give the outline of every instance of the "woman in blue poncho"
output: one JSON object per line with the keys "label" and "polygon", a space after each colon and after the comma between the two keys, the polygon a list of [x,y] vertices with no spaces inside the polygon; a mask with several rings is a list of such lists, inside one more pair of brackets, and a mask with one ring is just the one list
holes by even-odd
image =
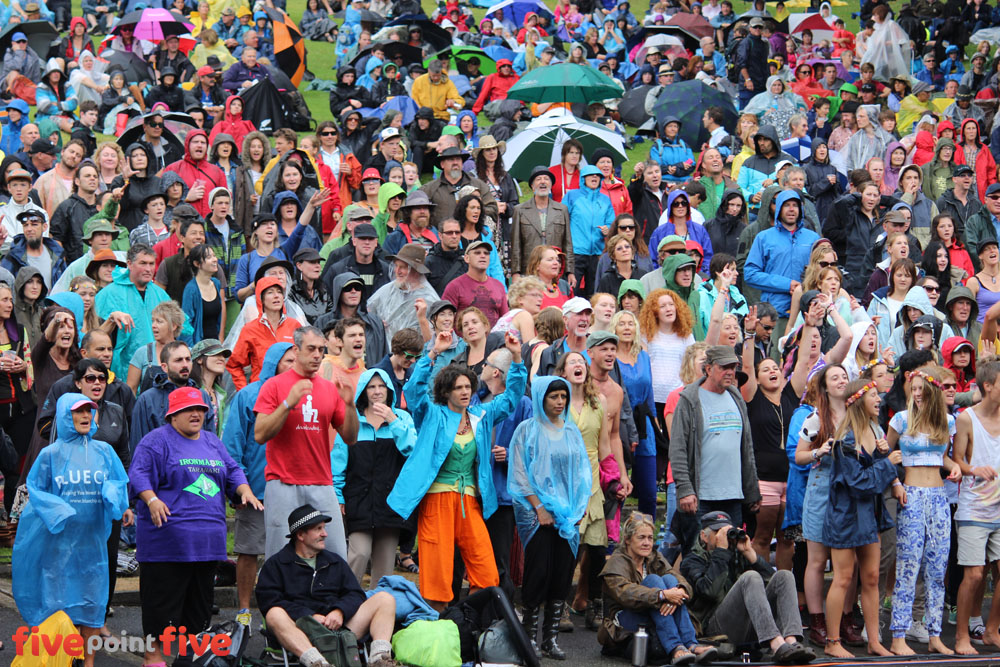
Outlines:
{"label": "woman in blue poncho", "polygon": [[[108,599],[108,559],[107,540],[114,520],[121,518],[125,527],[133,523],[132,511],[128,510],[127,475],[111,444],[91,439],[97,430],[95,403],[80,393],[68,393],[58,399],[56,414],[58,438],[40,452],[27,477],[29,500],[21,517],[12,556],[13,593],[19,612],[28,626],[39,625],[55,611],[64,610],[86,639],[103,627]],[[93,654],[85,656],[85,667],[93,667]]]}
{"label": "woman in blue poncho", "polygon": [[556,642],[562,610],[569,592],[580,539],[579,525],[591,497],[592,472],[582,434],[568,414],[570,388],[566,379],[549,376],[537,376],[532,383],[533,418],[519,424],[512,438],[509,457],[508,490],[511,496],[518,533],[525,550],[525,566],[522,586],[523,624],[534,646],[541,603],[545,604],[542,649],[549,658],[564,660],[566,656]]}

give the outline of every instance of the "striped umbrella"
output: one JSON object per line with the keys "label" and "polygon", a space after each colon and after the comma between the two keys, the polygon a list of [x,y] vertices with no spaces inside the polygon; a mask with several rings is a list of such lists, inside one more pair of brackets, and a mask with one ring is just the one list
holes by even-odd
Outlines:
{"label": "striped umbrella", "polygon": [[265,7],[261,11],[265,12],[272,24],[274,54],[277,67],[287,74],[296,87],[301,83],[305,70],[305,60],[306,56],[305,41],[299,28],[284,11]]}

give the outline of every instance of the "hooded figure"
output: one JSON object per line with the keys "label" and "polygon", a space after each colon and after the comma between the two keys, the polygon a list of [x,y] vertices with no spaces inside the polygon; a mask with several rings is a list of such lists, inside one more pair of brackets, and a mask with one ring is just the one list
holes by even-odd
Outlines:
{"label": "hooded figure", "polygon": [[[753,201],[754,196],[760,193],[763,188],[763,182],[769,179],[774,180],[776,176],[776,165],[783,160],[787,160],[795,165],[796,159],[780,150],[780,141],[777,130],[771,125],[763,124],[754,136],[755,154],[744,161],[738,173],[737,180],[745,199],[749,202],[751,210],[756,210],[760,204]],[[761,151],[760,139],[771,140],[775,152],[772,157],[768,157]]]}
{"label": "hooded figure", "polygon": [[[511,59],[502,58],[496,61],[496,72],[489,75],[484,79],[480,93],[472,107],[472,112],[477,115],[487,103],[507,99],[507,93],[511,87],[519,81],[519,77],[513,69]],[[511,66],[510,74],[506,76],[501,72],[504,65]]]}
{"label": "hooded figure", "polygon": [[[781,139],[786,139],[790,134],[788,122],[793,115],[807,112],[806,104],[799,95],[789,89],[785,81],[779,75],[772,75],[767,80],[765,90],[755,95],[741,112],[755,114],[762,124],[769,124],[776,128]],[[780,83],[782,88],[780,93],[773,92],[772,86],[776,83]]]}
{"label": "hooded figure", "polygon": [[604,238],[599,227],[606,226],[609,230],[614,221],[614,211],[610,199],[602,193],[600,184],[595,188],[588,188],[584,182],[587,177],[595,175],[603,177],[600,170],[596,166],[589,165],[581,168],[580,187],[567,193],[563,198],[563,203],[568,209],[570,217],[570,234],[573,241],[573,252],[577,255],[593,256],[595,270],[597,259],[604,249]]}
{"label": "hooded figure", "polygon": [[927,297],[926,291],[921,286],[913,286],[907,293],[900,308],[890,333],[883,338],[883,332],[887,333],[889,328],[886,324],[887,317],[882,317],[877,327],[879,331],[879,340],[882,347],[891,346],[893,350],[901,354],[911,348],[913,323],[909,319],[907,315],[907,307],[918,310],[921,314],[917,321],[921,320],[926,316],[933,317],[936,323],[934,331],[935,337],[933,346],[935,350],[940,348],[940,341],[949,338],[954,335],[952,329],[944,320],[944,316],[938,313]]}
{"label": "hooded figure", "polygon": [[[390,350],[386,338],[386,329],[382,322],[364,310],[365,299],[363,298],[354,316],[362,320],[365,324],[366,345],[365,352],[366,364],[374,365],[388,355]],[[344,286],[351,280],[361,280],[360,275],[349,271],[336,273],[330,286],[330,295],[332,302],[332,307],[326,314],[321,316],[315,321],[315,326],[326,332],[336,321],[346,316],[340,311],[340,302],[342,298]]]}
{"label": "hooded figure", "polygon": [[[757,235],[750,248],[744,268],[744,279],[747,286],[761,290],[761,299],[774,305],[780,317],[787,317],[790,304],[791,280],[799,280],[808,263],[813,244],[820,238],[817,233],[805,227],[802,216],[801,198],[796,191],[781,191],[775,198],[774,225]],[[790,201],[799,202],[799,215],[795,229],[790,231],[780,221],[783,207]]]}
{"label": "hooded figure", "polygon": [[177,71],[171,66],[167,64],[160,72],[160,84],[152,88],[147,95],[146,103],[151,109],[154,103],[164,103],[170,111],[179,112],[183,111],[185,107],[184,100],[184,90],[178,85],[179,79]]}
{"label": "hooded figure", "polygon": [[[294,203],[296,207],[295,217],[297,226],[299,225],[298,220],[302,213],[303,207],[299,198],[294,192],[283,190],[275,194],[272,201],[271,210],[278,222],[278,233],[279,243],[285,243],[291,236],[285,232],[281,223],[281,208],[288,203]],[[299,248],[309,247],[319,251],[323,244],[315,229],[310,225],[304,225]]]}
{"label": "hooded figure", "polygon": [[[377,80],[381,77],[381,69],[385,63],[381,59],[373,56],[366,59],[365,70],[365,74],[359,77],[357,83],[359,87],[362,87],[370,93],[373,89]],[[380,70],[377,74],[375,72],[376,68]]]}
{"label": "hooded figure", "polygon": [[900,141],[892,141],[887,146],[883,158],[884,168],[882,187],[882,194],[887,195],[892,195],[897,187],[900,174],[903,165],[896,167],[892,167],[892,154],[897,150],[902,150],[904,154],[904,165],[906,156],[906,148]]}
{"label": "hooded figure", "polygon": [[518,130],[518,123],[515,117],[521,109],[523,105],[520,101],[512,99],[504,99],[499,106],[499,119],[488,129],[489,133],[498,141],[509,141]]}
{"label": "hooded figure", "polygon": [[[510,443],[508,470],[508,490],[512,499],[516,524],[521,543],[526,547],[540,527],[537,514],[527,496],[535,496],[553,518],[555,531],[567,542],[575,557],[579,545],[580,533],[577,525],[583,517],[590,499],[593,481],[591,467],[582,434],[569,414],[569,400],[570,388],[563,378],[548,376],[536,376],[532,381],[531,395],[533,416],[517,426]],[[566,406],[562,415],[562,425],[557,427],[549,419],[544,410],[545,397],[556,388],[567,392]]]}
{"label": "hooded figure", "polygon": [[[150,195],[164,192],[160,177],[156,176],[156,160],[151,147],[143,142],[137,142],[129,145],[125,152],[125,157],[129,164],[131,175],[127,180],[122,175],[116,176],[109,189],[114,189],[125,186],[120,205],[118,223],[130,232],[145,221],[145,212],[143,208],[143,202]],[[141,167],[137,166],[137,159],[141,159],[137,152],[144,152],[145,166]],[[134,172],[138,169],[144,169],[145,176]]]}
{"label": "hooded figure", "polygon": [[[377,528],[380,532],[374,536],[375,544],[386,538],[392,539],[392,550],[374,548],[368,553],[348,549],[348,562],[356,574],[363,576],[371,558],[373,567],[370,589],[374,589],[383,575],[391,574],[400,532],[415,533],[416,527],[415,517],[405,520],[389,506],[386,500],[417,440],[417,434],[412,418],[407,411],[394,407],[396,400],[395,389],[387,372],[378,367],[363,372],[358,380],[355,401],[359,425],[356,443],[349,446],[337,435],[331,457],[334,484],[340,504],[345,508],[344,527],[347,534],[367,532],[370,541]],[[380,378],[386,388],[385,405],[389,407],[395,418],[390,422],[383,421],[376,429],[368,420],[365,414],[369,402],[366,389],[375,377]],[[381,564],[375,560],[380,553],[389,557]]]}
{"label": "hooded figure", "polygon": [[[957,336],[962,336],[971,341],[977,350],[982,330],[982,323],[978,321],[978,304],[971,291],[963,285],[955,285],[949,291],[945,305],[946,321]],[[954,317],[956,302],[963,299],[969,303],[969,318],[964,324],[960,324]]]}
{"label": "hooded figure", "polygon": [[[972,190],[977,193],[981,202],[985,203],[985,193],[989,185],[997,182],[996,163],[990,150],[984,146],[980,136],[980,127],[976,120],[969,118],[962,122],[960,129],[956,137],[957,146],[954,161],[956,165],[968,165],[976,172]],[[975,138],[971,144],[966,144],[965,135],[967,127],[975,127]]]}
{"label": "hooded figure", "polygon": [[[201,217],[205,218],[211,213],[209,198],[211,190],[218,187],[225,187],[227,183],[227,178],[220,168],[212,164],[208,160],[210,143],[206,132],[200,129],[196,129],[189,132],[185,138],[185,153],[182,159],[167,166],[167,170],[176,171],[190,188],[200,181],[204,187],[204,193],[202,198],[189,203],[196,209]],[[206,142],[204,155],[197,159],[192,156],[190,146],[195,137],[202,137]]]}
{"label": "hooded figure", "polygon": [[265,489],[264,471],[266,464],[265,447],[254,440],[254,429],[257,416],[253,409],[261,388],[266,381],[275,375],[280,361],[287,351],[293,347],[293,343],[279,342],[271,345],[264,356],[259,379],[249,384],[235,394],[230,404],[221,437],[222,441],[230,455],[243,469],[254,496],[263,501]]}
{"label": "hooded figure", "polygon": [[877,338],[877,330],[874,324],[869,320],[868,319],[851,324],[852,340],[851,344],[842,364],[848,375],[849,380],[853,381],[859,378],[861,367],[866,363],[864,359],[858,359],[857,355],[859,346],[865,336],[869,330],[874,330],[876,335],[875,348],[873,354],[872,359],[877,359],[881,357],[881,350]]}
{"label": "hooded figure", "polygon": [[[714,254],[712,242],[710,237],[704,226],[691,219],[692,212],[689,197],[683,189],[675,189],[668,195],[666,204],[658,226],[650,238],[650,249],[657,248],[661,240],[667,236],[678,234],[672,221],[671,212],[675,201],[679,198],[683,198],[688,201],[687,235],[685,240],[689,239],[698,242],[704,250],[704,255],[698,271],[707,272],[711,259]],[[654,263],[658,265],[658,257],[652,252]]]}
{"label": "hooded figure", "polygon": [[[243,118],[242,110],[237,114],[232,111],[231,106],[235,99],[245,104],[242,98],[232,94],[226,101],[223,119],[213,124],[210,136],[210,144],[214,146],[215,139],[221,132],[231,136],[235,146],[239,147],[243,145],[244,138],[250,133],[256,131],[253,122]],[[238,147],[231,157],[231,161],[235,162],[239,151]]]}
{"label": "hooded figure", "polygon": [[697,264],[695,260],[686,254],[681,253],[667,256],[661,271],[666,288],[675,292],[684,300],[691,312],[693,320],[693,335],[696,340],[704,340],[706,333],[702,326],[700,315],[701,309],[700,299],[701,295],[696,285],[696,281],[693,273],[691,283],[686,287],[678,284],[676,280],[676,273],[683,268],[691,267],[697,273]]}
{"label": "hooded figure", "polygon": [[858,108],[858,113],[865,113],[871,125],[872,133],[860,128],[853,134],[842,152],[845,158],[848,169],[864,169],[872,157],[882,158],[888,145],[893,143],[893,137],[880,126],[878,118],[879,107],[872,105],[864,105]]}
{"label": "hooded figure", "polygon": [[[339,119],[345,110],[353,107],[349,100],[360,102],[362,107],[368,106],[368,91],[357,84],[357,70],[352,66],[348,65],[339,69],[337,75],[337,84],[330,92],[329,102],[330,110],[334,117]],[[350,83],[344,81],[347,74],[353,74],[356,79]]]}
{"label": "hooded figure", "polygon": [[942,332],[943,322],[934,315],[923,315],[910,325],[903,335],[903,339],[905,347],[904,350],[916,349],[915,337],[915,333],[920,330],[930,330],[933,336],[933,340],[930,345],[930,349],[935,352],[940,349],[940,344],[942,336]]}
{"label": "hooded figure", "polygon": [[[696,163],[691,149],[680,136],[680,130],[683,126],[681,120],[674,116],[666,116],[660,126],[661,130],[660,138],[655,141],[649,152],[649,160],[660,164],[663,172],[663,180],[674,183],[683,183],[693,171]],[[673,140],[666,139],[666,126],[675,122],[678,126],[678,133]]]}
{"label": "hooded figure", "polygon": [[[807,177],[806,191],[814,198],[817,215],[819,220],[826,220],[835,199],[843,193],[843,187],[837,169],[830,163],[829,148],[826,141],[818,139],[813,141],[812,154],[803,166]],[[827,146],[827,155],[821,161],[816,155],[817,150],[820,145]],[[831,182],[828,176],[834,176],[836,180]]]}
{"label": "hooded figure", "polygon": [[248,381],[244,370],[247,366],[251,367],[250,383],[260,379],[264,358],[271,345],[277,342],[292,342],[293,332],[303,325],[297,320],[286,317],[284,289],[281,314],[278,322],[269,322],[264,306],[263,294],[268,288],[281,287],[281,281],[275,277],[265,277],[255,282],[255,297],[259,318],[246,324],[240,333],[226,366],[233,378],[233,382],[237,389],[241,389],[247,385]]}
{"label": "hooded figure", "polygon": [[[936,201],[953,187],[952,176],[955,163],[955,141],[945,137],[937,139],[934,149],[934,158],[922,166],[922,188],[925,195],[932,201]],[[951,149],[951,157],[947,160],[942,159],[941,154],[944,149]]]}
{"label": "hooded figure", "polygon": [[469,151],[473,148],[478,147],[478,136],[479,128],[476,114],[468,110],[461,110],[455,118],[454,125],[460,129],[462,120],[466,117],[470,117],[473,123],[473,127],[470,134],[466,135],[463,131],[459,135],[462,140],[464,150]]}
{"label": "hooded figure", "polygon": [[[900,172],[900,188],[907,174],[914,173],[918,180],[918,188],[915,193],[897,192],[896,196],[911,208],[911,223],[910,232],[920,243],[921,247],[926,247],[931,239],[931,222],[938,213],[938,209],[934,200],[927,197],[922,190],[924,174],[921,168],[915,165],[907,165]],[[916,261],[918,257],[912,257]]]}
{"label": "hooded figure", "polygon": [[[108,576],[107,543],[113,521],[120,519],[128,507],[127,476],[121,462],[109,444],[91,439],[97,429],[96,410],[92,401],[78,392],[60,396],[56,412],[58,438],[42,449],[27,476],[28,501],[20,517],[13,553],[13,594],[21,617],[30,625],[38,625],[55,612],[61,610],[67,613],[75,625],[99,629],[104,623],[108,600]],[[79,433],[74,423],[73,409],[90,409],[89,431],[85,434]]]}
{"label": "hooded figure", "polygon": [[[957,384],[957,392],[962,393],[970,391],[975,381],[976,367],[976,352],[972,342],[965,338],[956,335],[945,339],[942,345],[941,350],[943,361],[943,367],[955,373]],[[969,365],[963,368],[955,366],[954,353],[963,348],[970,354]]]}
{"label": "hooded figure", "polygon": [[[715,217],[705,223],[704,227],[710,239],[710,243],[714,254],[726,253],[736,257],[738,252],[739,240],[740,235],[747,225],[747,205],[742,193],[737,189],[729,189],[724,192]],[[728,211],[729,204],[738,197],[741,207],[739,213],[731,216]]]}
{"label": "hooded figure", "polygon": [[391,97],[402,96],[406,96],[407,92],[399,74],[399,68],[394,62],[390,61],[384,64],[381,77],[375,83],[371,91],[371,104],[380,106]]}

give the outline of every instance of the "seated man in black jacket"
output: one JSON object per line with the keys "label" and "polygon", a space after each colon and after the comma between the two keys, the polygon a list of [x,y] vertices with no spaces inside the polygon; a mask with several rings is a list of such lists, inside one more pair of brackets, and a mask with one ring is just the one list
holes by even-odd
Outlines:
{"label": "seated man in black jacket", "polygon": [[802,623],[798,610],[794,577],[790,570],[777,570],[769,563],[758,557],[747,534],[740,528],[736,534],[731,517],[724,511],[713,511],[703,515],[697,542],[681,562],[681,572],[695,592],[688,609],[706,635],[726,634],[732,644],[767,643],[772,651],[767,660],[782,664],[805,664],[816,658],[815,654],[801,643]]}
{"label": "seated man in black jacket", "polygon": [[265,618],[267,627],[285,649],[296,655],[305,667],[328,667],[335,657],[325,658],[314,644],[319,643],[328,632],[346,628],[360,638],[370,635],[372,639],[368,663],[369,667],[385,667],[396,664],[391,658],[391,638],[395,621],[395,600],[391,594],[379,591],[368,599],[344,558],[325,549],[326,530],[325,524],[332,520],[307,503],[293,510],[288,517],[290,543],[265,562],[260,572],[256,589],[258,607]]}

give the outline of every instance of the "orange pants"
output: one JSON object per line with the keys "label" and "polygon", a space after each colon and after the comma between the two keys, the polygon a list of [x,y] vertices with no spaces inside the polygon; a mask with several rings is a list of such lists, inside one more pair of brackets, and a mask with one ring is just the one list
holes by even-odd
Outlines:
{"label": "orange pants", "polygon": [[483,588],[499,585],[499,578],[489,534],[485,525],[479,503],[474,497],[453,492],[426,494],[421,504],[418,522],[418,545],[420,562],[419,581],[421,595],[429,601],[448,602],[453,599],[452,584],[455,546],[459,549],[471,588]]}

